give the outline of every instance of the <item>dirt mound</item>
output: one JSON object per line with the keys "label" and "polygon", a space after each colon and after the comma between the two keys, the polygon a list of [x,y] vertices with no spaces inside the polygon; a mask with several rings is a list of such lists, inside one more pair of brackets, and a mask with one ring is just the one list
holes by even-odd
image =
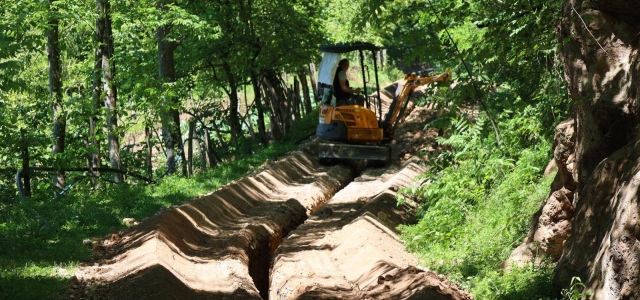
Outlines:
{"label": "dirt mound", "polygon": [[245,178],[221,190],[165,212],[114,236],[96,247],[95,265],[82,268],[76,273],[74,285],[71,290],[80,298],[136,299],[147,298],[211,299],[237,295],[245,299],[260,299],[261,290],[266,292],[270,259],[283,237],[306,219],[309,214],[352,179],[352,171],[344,166],[324,167],[317,164],[313,153],[298,152],[255,176]]}
{"label": "dirt mound", "polygon": [[367,170],[357,180],[335,195],[325,206],[302,225],[291,233],[276,252],[271,274],[270,299],[446,299],[471,299],[470,295],[461,291],[454,285],[431,273],[424,272],[414,267],[418,262],[416,257],[408,253],[396,235],[394,228],[411,218],[412,205],[407,204],[396,206],[395,192],[400,188],[415,185],[414,177],[426,170],[412,161],[401,166],[394,166],[385,170]]}
{"label": "dirt mound", "polygon": [[378,275],[377,285],[371,284],[368,291],[364,292],[363,299],[405,299],[416,300],[420,299],[439,300],[468,299],[472,299],[471,295],[463,291],[456,285],[449,282],[442,275],[438,275],[434,272],[426,271],[411,266],[401,269],[392,265],[382,263],[375,267],[382,271],[382,275]]}

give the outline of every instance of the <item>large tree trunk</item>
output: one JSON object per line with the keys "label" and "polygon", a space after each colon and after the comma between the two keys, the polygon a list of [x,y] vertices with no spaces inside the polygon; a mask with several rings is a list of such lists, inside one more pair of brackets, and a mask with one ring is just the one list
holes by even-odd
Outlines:
{"label": "large tree trunk", "polygon": [[[100,15],[99,20],[103,22],[104,26],[104,32],[102,42],[104,46],[102,53],[102,66],[103,76],[104,98],[105,111],[107,124],[107,131],[109,152],[110,164],[111,168],[118,169],[122,169],[120,155],[120,144],[118,134],[118,125],[117,92],[115,80],[115,74],[116,70],[115,65],[112,60],[114,54],[114,50],[110,12],[110,4],[108,0],[96,0],[98,11]],[[115,173],[113,179],[116,182],[121,182],[123,179],[122,174]]]}
{"label": "large tree trunk", "polygon": [[640,27],[640,3],[633,1],[614,0],[606,1],[567,0],[564,4],[561,23],[556,34],[561,46],[561,57],[566,71],[565,76],[570,96],[574,102],[576,118],[576,140],[575,163],[578,181],[573,203],[575,210],[572,235],[564,243],[565,249],[555,270],[554,285],[557,291],[569,287],[572,277],[578,276],[585,282],[588,292],[593,293],[593,299],[640,299],[640,241],[640,201],[638,191],[640,187],[640,137],[638,133],[640,114],[638,105],[640,90],[639,62],[640,42],[638,38]]}
{"label": "large tree trunk", "polygon": [[[168,168],[172,166],[176,158],[176,149],[182,149],[182,142],[178,107],[180,106],[178,99],[174,97],[163,96],[163,107],[161,111],[162,133],[166,149],[166,163]],[[175,82],[175,68],[174,53],[178,46],[177,42],[168,40],[170,32],[171,25],[165,25],[159,27],[156,32],[156,38],[158,41],[158,55],[159,77],[163,83],[168,83]],[[187,174],[184,151],[181,152],[183,174]],[[162,10],[166,10],[165,3],[160,3],[158,7]],[[169,174],[173,174],[175,168],[169,171]],[[160,90],[165,90],[162,86]]]}
{"label": "large tree trunk", "polygon": [[[64,108],[62,88],[60,51],[59,46],[59,21],[57,15],[57,10],[54,8],[56,0],[49,0],[49,11],[50,15],[49,19],[48,42],[49,85],[50,99],[52,104],[53,134],[53,142],[52,153],[57,164],[61,161],[57,158],[64,153],[65,147],[66,121],[66,115]],[[53,178],[53,185],[60,189],[64,188],[65,182],[65,175],[64,171],[58,171]]]}
{"label": "large tree trunk", "polygon": [[254,92],[254,103],[257,109],[258,135],[259,142],[265,145],[269,142],[266,134],[266,128],[264,114],[264,109],[262,97],[261,88],[259,80],[259,74],[252,74],[251,79],[252,84]]}

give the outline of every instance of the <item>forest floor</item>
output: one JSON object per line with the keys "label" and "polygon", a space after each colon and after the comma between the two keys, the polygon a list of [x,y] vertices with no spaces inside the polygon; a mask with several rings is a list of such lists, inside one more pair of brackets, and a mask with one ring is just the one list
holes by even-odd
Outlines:
{"label": "forest floor", "polygon": [[[217,191],[164,211],[133,226],[95,242],[93,258],[83,264],[71,279],[68,297],[76,299],[393,299],[472,299],[470,295],[444,277],[419,266],[418,258],[407,251],[398,237],[396,226],[412,222],[416,204],[409,201],[397,206],[396,191],[419,184],[414,178],[426,170],[416,153],[437,151],[435,145],[436,129],[424,129],[425,124],[436,117],[435,111],[416,106],[399,127],[392,146],[393,160],[383,168],[371,168],[362,163],[344,163],[326,167],[317,163],[317,141],[310,140],[284,158],[263,165],[262,169]],[[385,89],[382,100],[388,104],[396,89],[394,84]]]}

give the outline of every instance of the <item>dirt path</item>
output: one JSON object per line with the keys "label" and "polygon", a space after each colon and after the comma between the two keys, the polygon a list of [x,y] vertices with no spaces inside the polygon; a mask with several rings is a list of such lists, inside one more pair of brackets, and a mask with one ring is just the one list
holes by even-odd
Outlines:
{"label": "dirt path", "polygon": [[[419,150],[428,150],[437,132],[422,130],[427,119],[434,117],[431,111],[418,107],[396,133],[395,162],[385,168],[360,170],[356,167],[344,165],[322,166],[317,163],[316,143],[312,142],[261,172],[183,205],[163,212],[104,240],[96,247],[94,262],[78,270],[72,280],[69,296],[78,299],[372,299],[471,299],[469,295],[439,276],[416,267],[418,260],[406,251],[396,235],[395,227],[411,220],[411,205],[396,206],[395,192],[400,188],[417,184],[411,179],[425,170],[412,155]],[[396,88],[392,86],[386,89],[384,98],[388,102]]]}

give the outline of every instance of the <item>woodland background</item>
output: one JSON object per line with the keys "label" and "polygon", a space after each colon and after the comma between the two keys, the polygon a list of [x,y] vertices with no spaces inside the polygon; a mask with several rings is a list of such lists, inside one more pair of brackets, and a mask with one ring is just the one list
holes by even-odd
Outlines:
{"label": "woodland background", "polygon": [[[554,127],[568,115],[569,103],[554,30],[563,14],[560,1],[438,1],[324,0],[116,1],[0,1],[0,83],[0,247],[4,253],[0,259],[2,295],[13,295],[38,282],[27,298],[58,294],[78,262],[89,255],[89,250],[79,245],[82,239],[103,235],[123,225],[123,217],[141,218],[203,192],[209,191],[294,148],[294,142],[314,130],[317,113],[314,95],[315,66],[320,59],[318,44],[366,40],[387,49],[377,59],[381,62],[384,83],[401,79],[402,73],[426,65],[453,69],[456,83],[415,101],[419,104],[445,109],[447,113],[431,124],[446,133],[438,141],[453,150],[430,159],[429,186],[401,193],[423,201],[417,225],[403,228],[409,247],[420,254],[433,268],[450,276],[481,298],[550,297],[551,266],[505,274],[497,268],[526,233],[530,219],[547,192],[550,180],[541,174],[550,159]],[[463,114],[471,108],[480,110],[478,121],[470,121]],[[14,180],[21,169],[24,197],[20,197]],[[44,172],[33,167],[53,168]]]}

